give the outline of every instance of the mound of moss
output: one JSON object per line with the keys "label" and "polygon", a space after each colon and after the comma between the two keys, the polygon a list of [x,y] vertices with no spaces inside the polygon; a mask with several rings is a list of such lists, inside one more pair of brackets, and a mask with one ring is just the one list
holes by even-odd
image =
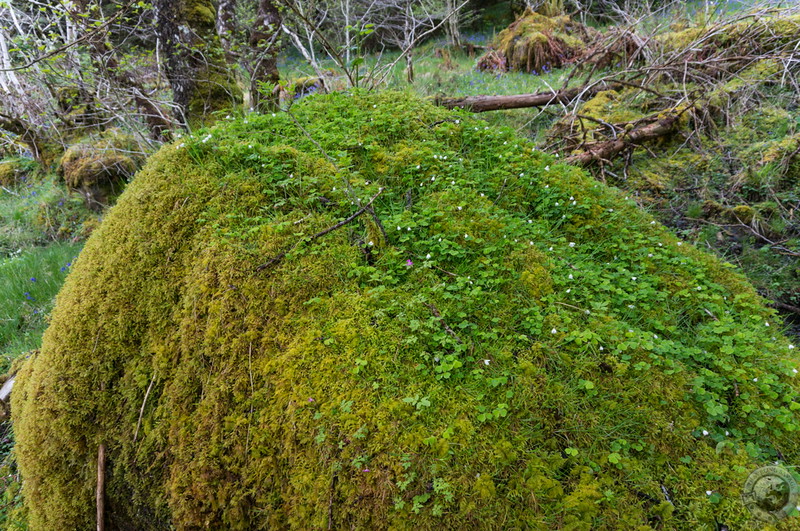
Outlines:
{"label": "mound of moss", "polygon": [[529,73],[540,73],[569,64],[583,53],[587,47],[599,35],[598,31],[583,25],[567,16],[548,17],[528,9],[521,16],[499,34],[492,43],[490,51],[478,60],[477,66],[479,70],[519,71]]}
{"label": "mound of moss", "polygon": [[98,446],[107,446],[107,524],[120,529],[412,528],[613,529],[742,527],[750,516],[739,498],[746,476],[763,462],[799,460],[797,353],[781,334],[775,315],[732,267],[680,241],[612,189],[536,150],[512,132],[398,93],[311,96],[284,113],[226,122],[162,149],[134,179],[80,254],[59,297],[41,349],[19,372],[12,403],[25,498],[32,529],[78,529],[92,526]]}

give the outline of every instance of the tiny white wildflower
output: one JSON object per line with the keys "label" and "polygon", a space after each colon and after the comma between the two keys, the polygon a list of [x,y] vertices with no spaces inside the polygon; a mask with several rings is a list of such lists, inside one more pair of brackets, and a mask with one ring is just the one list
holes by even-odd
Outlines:
{"label": "tiny white wildflower", "polygon": [[555,206],[560,206],[559,202],[557,202],[556,201]]}
{"label": "tiny white wildflower", "polygon": [[431,176],[431,181],[435,181],[435,176],[433,176],[432,178]]}
{"label": "tiny white wildflower", "polygon": [[753,378],[753,382],[758,382],[758,378],[756,377],[757,378]]}
{"label": "tiny white wildflower", "polygon": [[681,241],[677,242],[677,245],[680,246],[681,246],[683,242],[679,242]]}
{"label": "tiny white wildflower", "polygon": [[765,322],[765,326],[769,327],[771,325],[767,322]]}
{"label": "tiny white wildflower", "polygon": [[457,208],[459,211],[463,209],[461,208],[463,207],[459,206]]}
{"label": "tiny white wildflower", "polygon": [[571,288],[568,288],[566,291],[566,293],[570,293],[571,292]]}
{"label": "tiny white wildflower", "polygon": [[489,359],[485,359],[483,360],[484,364],[488,366],[490,364],[490,360]]}
{"label": "tiny white wildflower", "polygon": [[549,188],[549,185],[545,185],[544,187],[545,189]]}
{"label": "tiny white wildflower", "polygon": [[573,278],[573,274],[570,273],[568,276],[568,279],[572,280]]}
{"label": "tiny white wildflower", "polygon": [[711,490],[707,490],[706,493],[709,497],[710,496],[712,495],[712,491]]}
{"label": "tiny white wildflower", "polygon": [[373,241],[369,241],[368,244],[369,246],[373,246],[374,245]]}
{"label": "tiny white wildflower", "polygon": [[791,344],[789,345],[788,346],[789,349],[794,349],[795,347],[795,345]]}
{"label": "tiny white wildflower", "polygon": [[557,333],[557,329],[555,328],[554,327],[551,331],[552,334],[556,334]]}
{"label": "tiny white wildflower", "polygon": [[431,254],[427,254],[426,257],[426,259],[430,259],[431,258]]}
{"label": "tiny white wildflower", "polygon": [[654,254],[650,253],[649,252],[648,257],[653,257],[653,255]]}
{"label": "tiny white wildflower", "polygon": [[569,242],[569,247],[575,247],[575,242]]}
{"label": "tiny white wildflower", "polygon": [[633,281],[635,281],[638,279],[636,278],[638,277],[634,276],[632,277],[631,277]]}
{"label": "tiny white wildflower", "polygon": [[520,173],[519,176],[520,177],[524,177],[524,173]]}
{"label": "tiny white wildflower", "polygon": [[485,195],[486,194],[482,193],[481,192],[480,197],[485,197]]}
{"label": "tiny white wildflower", "polygon": [[411,227],[407,227],[407,231],[410,231],[411,229]]}
{"label": "tiny white wildflower", "polygon": [[450,182],[452,183],[450,184],[455,185],[456,184],[454,180]]}
{"label": "tiny white wildflower", "polygon": [[469,237],[469,235],[465,233],[464,236],[465,239],[468,239]]}
{"label": "tiny white wildflower", "polygon": [[654,220],[649,223],[652,225],[656,224],[656,221]]}
{"label": "tiny white wildflower", "polygon": [[553,246],[549,247],[549,251],[553,251],[553,247],[551,247]]}
{"label": "tiny white wildflower", "polygon": [[549,165],[547,165],[546,167],[545,165],[544,171],[549,171],[550,169]]}
{"label": "tiny white wildflower", "polygon": [[708,436],[709,434],[710,433],[706,430],[703,430],[702,432],[704,436]]}
{"label": "tiny white wildflower", "polygon": [[532,220],[530,220],[526,221],[530,224],[532,223]]}
{"label": "tiny white wildflower", "polygon": [[603,351],[604,349],[603,345],[602,347],[601,345],[599,348],[600,351]]}

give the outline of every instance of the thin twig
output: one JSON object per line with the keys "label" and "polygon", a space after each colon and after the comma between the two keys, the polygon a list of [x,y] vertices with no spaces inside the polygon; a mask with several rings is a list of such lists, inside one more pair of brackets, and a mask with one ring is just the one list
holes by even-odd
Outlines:
{"label": "thin twig", "polygon": [[257,272],[264,270],[279,262],[302,243],[306,242],[310,243],[319,238],[335,230],[340,228],[354,220],[369,209],[373,202],[385,189],[381,187],[378,192],[370,199],[368,203],[344,220],[313,235],[306,239],[302,239],[286,250],[280,253],[263,264],[259,265],[255,270]]}
{"label": "thin twig", "polygon": [[148,398],[155,381],[156,377],[156,373],[154,372],[150,382],[143,399],[138,418],[137,424],[134,435],[133,442],[135,443],[138,437],[138,433],[141,426],[144,411],[146,404]]}

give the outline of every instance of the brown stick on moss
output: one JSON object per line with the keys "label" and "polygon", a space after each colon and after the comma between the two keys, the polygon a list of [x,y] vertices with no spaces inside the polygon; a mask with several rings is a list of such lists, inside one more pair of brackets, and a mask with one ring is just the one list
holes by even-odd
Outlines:
{"label": "brown stick on moss", "polygon": [[553,104],[569,104],[579,97],[590,97],[602,91],[609,90],[618,90],[624,86],[619,83],[601,83],[589,88],[584,86],[575,88],[556,91],[534,93],[528,94],[491,96],[487,95],[471,96],[460,98],[445,98],[435,102],[439,105],[449,109],[460,108],[474,112],[482,112],[522,108],[541,107]]}
{"label": "brown stick on moss", "polygon": [[97,483],[96,498],[97,520],[97,531],[104,531],[105,527],[104,522],[104,495],[105,473],[105,445],[101,443],[98,449],[97,468]]}

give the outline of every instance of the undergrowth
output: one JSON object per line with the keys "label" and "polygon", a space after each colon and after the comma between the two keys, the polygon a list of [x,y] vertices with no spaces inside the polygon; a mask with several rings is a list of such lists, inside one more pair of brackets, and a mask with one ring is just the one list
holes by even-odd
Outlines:
{"label": "undergrowth", "polygon": [[510,130],[394,92],[378,95],[351,93],[307,97],[288,112],[231,120],[165,147],[147,163],[88,242],[59,295],[41,352],[23,364],[12,399],[25,498],[35,530],[92,526],[97,446],[107,447],[107,507],[109,523],[144,529],[206,527],[231,529],[280,528],[593,528],[741,528],[750,518],[739,497],[747,473],[763,463],[798,461],[798,352],[781,333],[780,320],[734,268],[678,239],[623,195],[535,148]]}

